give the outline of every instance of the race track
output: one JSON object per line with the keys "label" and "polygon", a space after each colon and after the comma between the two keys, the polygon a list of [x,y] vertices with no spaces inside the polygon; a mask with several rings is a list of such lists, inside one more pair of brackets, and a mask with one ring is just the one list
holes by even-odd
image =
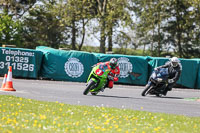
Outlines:
{"label": "race track", "polygon": [[[200,90],[188,89],[173,89],[166,97],[158,98],[160,97],[150,96],[142,97],[141,94],[145,86],[136,86],[118,85],[114,85],[114,89],[107,89],[103,92],[101,92],[96,96],[92,96],[91,94],[83,95],[83,91],[85,88],[85,83],[69,82],[56,81],[36,80],[13,79],[13,85],[17,92],[0,91],[0,95],[13,95],[26,98],[39,100],[44,101],[56,101],[68,104],[82,105],[97,106],[111,107],[122,108],[126,108],[136,110],[165,113],[182,115],[200,117],[200,100],[189,100],[186,98],[195,98],[200,97]],[[0,83],[2,83],[3,78],[0,78]]]}

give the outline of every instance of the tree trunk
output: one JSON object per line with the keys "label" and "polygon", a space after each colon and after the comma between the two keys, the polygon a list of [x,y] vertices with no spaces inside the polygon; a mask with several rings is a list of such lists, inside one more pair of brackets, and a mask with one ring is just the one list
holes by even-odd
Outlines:
{"label": "tree trunk", "polygon": [[76,50],[76,33],[75,20],[73,18],[72,23],[72,41],[71,39],[72,50]]}
{"label": "tree trunk", "polygon": [[83,33],[81,43],[79,46],[79,50],[80,52],[83,45],[85,37],[85,25],[84,18],[82,23],[83,23],[82,31]]}
{"label": "tree trunk", "polygon": [[[161,41],[161,33],[160,28],[161,30],[161,23],[160,25],[161,21],[161,17],[160,13],[161,9],[159,5],[158,10],[159,8],[158,15],[158,19],[157,17],[158,23],[158,55],[160,58],[161,54],[161,50],[162,46]],[[160,1],[159,0],[159,2],[160,2]]]}
{"label": "tree trunk", "polygon": [[146,46],[146,44],[144,42],[143,49],[143,56],[145,54]]}
{"label": "tree trunk", "polygon": [[[177,37],[178,43],[177,41],[178,50],[178,54],[180,58],[183,56],[181,44],[181,41],[182,37],[181,36],[182,32],[181,28],[182,30],[181,25],[181,18],[178,7],[177,7],[176,11],[177,25]],[[177,5],[179,5],[179,1],[177,1]]]}
{"label": "tree trunk", "polygon": [[153,28],[153,35],[151,45],[150,52],[151,50],[151,56],[153,56],[153,52],[154,48],[153,50],[154,44],[154,33],[155,35],[154,30]]}
{"label": "tree trunk", "polygon": [[101,17],[100,18],[100,53],[105,53],[105,44],[106,36],[105,31],[106,23],[105,18],[106,14],[107,0],[97,0],[98,4],[98,12]]}
{"label": "tree trunk", "polygon": [[158,55],[160,58],[161,54],[161,37],[160,28],[160,24],[158,24],[158,38],[159,36],[158,41]]}
{"label": "tree trunk", "polygon": [[113,46],[112,41],[113,29],[111,24],[108,35],[108,51],[112,51],[112,44]]}
{"label": "tree trunk", "polygon": [[100,40],[100,53],[105,53],[105,37],[106,39],[105,34],[105,21],[103,17],[101,20],[101,27]]}
{"label": "tree trunk", "polygon": [[178,48],[178,53],[180,58],[184,57],[183,56],[181,44],[181,32],[178,32],[178,44],[177,42]]}

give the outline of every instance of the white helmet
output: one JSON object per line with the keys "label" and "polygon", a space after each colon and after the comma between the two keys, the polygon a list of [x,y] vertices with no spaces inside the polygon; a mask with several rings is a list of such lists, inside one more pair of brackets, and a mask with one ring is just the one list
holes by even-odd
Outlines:
{"label": "white helmet", "polygon": [[174,67],[177,67],[180,61],[177,57],[173,57],[172,59],[171,57],[170,63],[171,61],[171,65]]}

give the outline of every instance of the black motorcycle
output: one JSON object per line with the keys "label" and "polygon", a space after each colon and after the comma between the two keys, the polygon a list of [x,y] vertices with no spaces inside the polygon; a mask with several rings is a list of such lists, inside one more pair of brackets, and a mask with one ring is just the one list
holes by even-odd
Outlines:
{"label": "black motorcycle", "polygon": [[151,95],[155,95],[160,97],[161,96],[168,85],[168,76],[169,78],[168,68],[159,68],[158,70],[154,70],[151,75],[147,84],[141,95],[144,96],[148,95],[147,94]]}

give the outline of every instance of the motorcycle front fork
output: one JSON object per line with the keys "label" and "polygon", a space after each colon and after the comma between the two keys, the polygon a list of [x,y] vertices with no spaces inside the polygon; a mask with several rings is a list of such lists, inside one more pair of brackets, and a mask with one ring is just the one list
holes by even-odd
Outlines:
{"label": "motorcycle front fork", "polygon": [[151,86],[152,84],[152,82],[150,81],[148,81],[147,86]]}

